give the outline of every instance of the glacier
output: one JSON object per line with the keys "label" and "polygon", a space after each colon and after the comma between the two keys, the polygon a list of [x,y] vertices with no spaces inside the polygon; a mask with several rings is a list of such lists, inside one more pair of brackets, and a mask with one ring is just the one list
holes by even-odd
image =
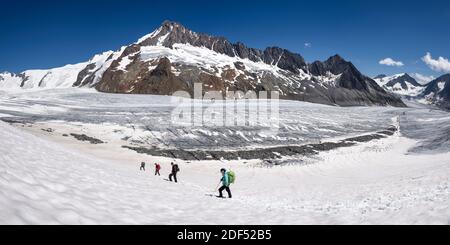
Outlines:
{"label": "glacier", "polygon": [[[269,140],[258,134],[256,128],[183,128],[173,129],[166,124],[174,104],[169,96],[121,95],[99,93],[89,89],[53,89],[33,91],[27,90],[0,92],[0,171],[0,224],[7,224],[291,224],[450,224],[450,148],[448,134],[450,118],[448,113],[423,107],[396,108],[392,107],[360,107],[344,108],[292,101],[280,101],[280,137]],[[377,131],[398,122],[400,131],[389,137],[322,152],[312,156],[298,156],[282,159],[281,165],[273,165],[259,159],[227,161],[222,160],[190,161],[139,154],[121,147],[124,144],[138,144],[161,147],[239,149],[246,149],[289,144],[305,144],[311,141],[328,141]],[[234,198],[227,200],[213,198],[220,175],[219,169],[223,167],[233,170],[238,176],[236,184],[232,186]],[[179,185],[164,180],[170,167],[170,162],[177,162],[181,168]],[[139,172],[139,164],[143,161],[147,162],[150,169],[155,161],[162,164],[162,177],[155,177],[152,172]],[[72,138],[70,133],[83,134],[102,140],[107,143],[95,145]]]}

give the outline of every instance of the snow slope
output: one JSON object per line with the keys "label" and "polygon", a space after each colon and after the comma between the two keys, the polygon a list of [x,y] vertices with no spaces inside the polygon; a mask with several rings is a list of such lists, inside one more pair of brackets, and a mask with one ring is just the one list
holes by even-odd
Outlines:
{"label": "snow slope", "polygon": [[[0,74],[0,89],[5,90],[29,89],[33,90],[40,89],[69,88],[76,86],[94,86],[101,78],[104,72],[108,69],[112,62],[118,58],[122,54],[124,47],[115,52],[109,51],[96,55],[88,61],[75,64],[70,64],[62,67],[50,69],[42,69],[28,70],[23,72],[19,75],[13,74],[7,72]],[[90,79],[89,83],[84,83],[86,79]]]}
{"label": "snow slope", "polygon": [[23,79],[15,74],[14,74],[7,72],[3,72],[5,73],[0,73],[0,89],[15,89],[20,87],[22,80]]}
{"label": "snow slope", "polygon": [[[303,164],[269,168],[249,163],[180,163],[180,184],[171,183],[149,173],[139,172],[137,161],[143,157],[113,150],[110,155],[118,155],[117,159],[127,159],[131,162],[108,160],[82,152],[73,145],[69,148],[40,138],[0,122],[0,206],[0,224],[7,224],[450,224],[450,154],[421,155],[409,154],[408,149],[415,145],[415,141],[397,135],[387,139],[321,154],[313,159],[299,159]],[[222,200],[209,196],[218,180],[218,169],[224,166],[233,169],[237,174],[237,183],[233,186],[234,200]],[[170,159],[159,159],[163,166],[163,174],[167,173]]]}
{"label": "snow slope", "polygon": [[[0,119],[24,122],[11,125],[0,122],[0,224],[450,224],[450,158],[449,147],[450,118],[446,112],[424,108],[397,108],[375,107],[343,108],[293,101],[280,101],[280,132],[273,138],[262,135],[253,127],[202,127],[172,128],[167,126],[173,106],[171,97],[161,96],[104,94],[87,89],[0,91]],[[200,148],[232,150],[236,148],[260,148],[294,144],[305,144],[319,140],[324,142],[379,131],[392,124],[392,118],[400,115],[401,135],[307,157],[298,156],[284,159],[281,166],[268,165],[260,160],[223,162],[219,161],[176,161],[181,165],[180,184],[165,181],[172,159],[142,155],[121,147],[125,144],[136,144],[183,149]],[[211,196],[220,178],[218,170],[223,167],[233,169],[237,175],[237,182],[232,188],[234,196],[233,200],[219,200]],[[62,135],[71,133],[85,134],[103,140],[106,144],[94,145]],[[154,177],[151,170],[153,161],[163,165],[162,177]],[[150,172],[138,172],[141,161],[147,161]]]}
{"label": "snow slope", "polygon": [[249,66],[255,69],[251,71],[262,70],[277,71],[276,67],[263,63],[257,63],[246,59],[242,59],[221,54],[204,47],[197,47],[187,44],[175,44],[172,49],[161,45],[141,47],[140,55],[142,60],[146,61],[164,57],[166,57],[170,59],[172,63],[182,63],[190,65],[200,65],[203,67],[209,68],[217,66],[221,67],[228,66],[234,66],[234,62],[244,61],[246,66]]}

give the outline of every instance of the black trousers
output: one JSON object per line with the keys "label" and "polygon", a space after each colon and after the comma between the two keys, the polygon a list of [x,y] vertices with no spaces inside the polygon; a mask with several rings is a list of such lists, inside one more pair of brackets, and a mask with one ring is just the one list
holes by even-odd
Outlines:
{"label": "black trousers", "polygon": [[177,173],[175,172],[174,174],[174,172],[169,175],[169,180],[172,181],[172,177],[177,184]]}
{"label": "black trousers", "polygon": [[145,166],[141,166],[140,169],[140,171],[145,171]]}
{"label": "black trousers", "polygon": [[155,170],[155,177],[156,175],[160,176],[160,174],[159,170]]}
{"label": "black trousers", "polygon": [[225,189],[228,194],[228,197],[231,198],[232,198],[231,190],[230,190],[229,186],[223,186],[219,189],[220,197],[223,197],[223,194],[222,194]]}

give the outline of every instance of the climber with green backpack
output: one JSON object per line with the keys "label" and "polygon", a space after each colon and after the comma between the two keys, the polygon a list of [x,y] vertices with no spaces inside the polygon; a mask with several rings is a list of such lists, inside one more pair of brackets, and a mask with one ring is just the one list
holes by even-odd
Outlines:
{"label": "climber with green backpack", "polygon": [[223,198],[223,194],[222,193],[225,189],[228,194],[228,198],[232,198],[231,190],[230,189],[230,185],[234,183],[235,179],[235,175],[234,172],[230,171],[226,171],[226,169],[221,169],[222,176],[221,180],[222,186],[219,190],[219,198]]}

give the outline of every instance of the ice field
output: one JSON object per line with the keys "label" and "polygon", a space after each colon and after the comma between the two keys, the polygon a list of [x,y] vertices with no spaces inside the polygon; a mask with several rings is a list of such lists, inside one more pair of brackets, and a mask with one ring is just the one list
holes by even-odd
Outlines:
{"label": "ice field", "polygon": [[[0,141],[0,224],[450,224],[450,115],[445,112],[416,106],[408,108],[378,107],[359,107],[345,108],[290,101],[281,101],[277,136],[264,135],[264,127],[272,126],[270,121],[260,127],[215,127],[211,126],[185,127],[170,125],[171,113],[175,107],[171,97],[104,94],[82,89],[64,89],[33,91],[0,91]],[[395,118],[400,118],[400,131],[389,137],[318,153],[313,156],[291,156],[285,164],[271,165],[260,160],[220,161],[189,161],[144,155],[122,148],[123,144],[162,148],[237,150],[331,141],[376,132],[396,124]],[[219,170],[223,167],[234,170],[238,179],[232,187],[233,199],[217,199],[215,188],[220,178]],[[178,184],[166,181],[171,161],[177,162],[181,169]],[[94,144],[71,137],[70,133],[81,134],[101,140],[104,144]],[[154,162],[162,163],[162,177],[155,177],[152,170]],[[147,172],[139,172],[140,161],[147,161]],[[213,106],[220,107],[222,102],[216,101]]]}

